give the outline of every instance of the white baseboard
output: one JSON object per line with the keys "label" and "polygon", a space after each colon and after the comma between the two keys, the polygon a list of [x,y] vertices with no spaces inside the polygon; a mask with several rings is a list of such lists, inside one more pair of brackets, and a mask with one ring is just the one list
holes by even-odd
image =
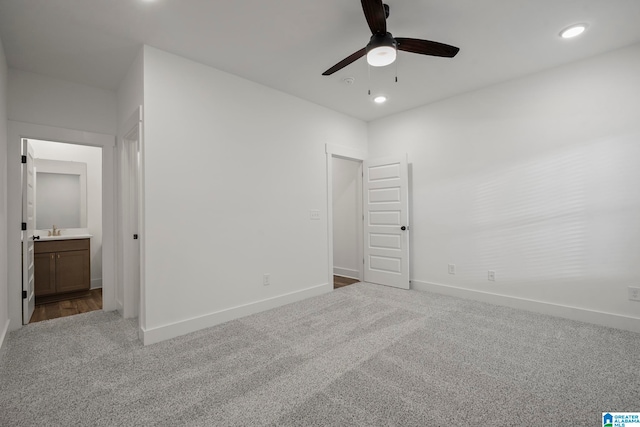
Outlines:
{"label": "white baseboard", "polygon": [[4,343],[7,333],[9,329],[10,319],[7,319],[4,326],[0,329],[0,353],[4,347]]}
{"label": "white baseboard", "polygon": [[100,279],[91,279],[90,289],[97,289],[102,288],[102,278],[98,278]]}
{"label": "white baseboard", "polygon": [[640,332],[640,318],[636,318],[615,314],[551,303],[473,290],[415,280],[411,280],[411,288],[420,291],[429,291],[446,295],[474,300],[548,315],[625,330],[635,332]]}
{"label": "white baseboard", "polygon": [[238,306],[201,316],[170,324],[158,327],[145,329],[141,327],[139,335],[144,345],[148,345],[217,325],[229,321],[305,299],[333,291],[333,285],[326,283],[324,284],[315,286],[301,290],[255,302]]}
{"label": "white baseboard", "polygon": [[340,267],[336,267],[334,266],[333,270],[333,274],[336,275],[350,278],[359,280],[359,271],[357,270],[344,268]]}

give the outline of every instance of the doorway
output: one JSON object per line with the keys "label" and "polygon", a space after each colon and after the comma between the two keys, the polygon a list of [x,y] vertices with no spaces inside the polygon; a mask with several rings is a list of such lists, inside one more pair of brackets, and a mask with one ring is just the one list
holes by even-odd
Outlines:
{"label": "doorway", "polygon": [[333,281],[335,289],[359,282],[362,278],[362,197],[361,193],[362,183],[362,162],[338,157],[332,157],[333,175],[332,193],[333,241]]}
{"label": "doorway", "polygon": [[89,146],[34,139],[26,139],[34,156],[34,243],[35,309],[29,320],[30,323],[102,309],[102,148]]}
{"label": "doorway", "polygon": [[328,282],[336,289],[364,280],[363,253],[362,168],[366,153],[348,148],[327,144],[325,148],[327,157],[328,222]]}
{"label": "doorway", "polygon": [[408,159],[406,154],[374,159],[366,159],[366,154],[357,150],[326,144],[327,162],[328,224],[328,275],[329,283],[333,283],[334,269],[334,207],[334,164],[340,159],[358,162],[360,166],[360,208],[358,232],[360,233],[358,249],[361,251],[359,257],[358,278],[363,282],[395,287],[403,289],[410,289],[409,246],[409,186]]}
{"label": "doorway", "polygon": [[7,229],[8,261],[7,272],[9,285],[7,294],[10,322],[9,331],[18,330],[23,324],[23,302],[22,263],[22,253],[11,248],[20,248],[23,232],[19,226],[24,221],[22,211],[21,170],[21,148],[23,139],[33,139],[60,142],[82,146],[98,147],[102,153],[102,231],[103,237],[100,258],[102,262],[102,302],[104,311],[111,311],[115,309],[115,270],[115,188],[114,183],[115,163],[114,159],[115,137],[111,135],[13,121],[8,120],[8,158],[19,160],[7,162],[7,182],[8,192],[7,197],[8,223],[18,225]]}

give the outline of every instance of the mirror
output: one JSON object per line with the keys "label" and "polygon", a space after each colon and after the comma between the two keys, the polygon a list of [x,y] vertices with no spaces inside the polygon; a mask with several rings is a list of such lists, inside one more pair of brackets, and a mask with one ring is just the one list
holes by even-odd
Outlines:
{"label": "mirror", "polygon": [[79,228],[87,228],[87,222],[86,163],[41,159],[34,159],[35,173],[35,211],[36,229],[41,230],[51,229],[55,225],[60,229]]}

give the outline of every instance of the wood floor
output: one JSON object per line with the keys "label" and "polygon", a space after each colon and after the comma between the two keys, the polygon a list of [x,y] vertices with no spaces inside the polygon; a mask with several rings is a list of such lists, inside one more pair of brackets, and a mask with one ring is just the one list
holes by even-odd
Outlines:
{"label": "wood floor", "polygon": [[334,275],[334,289],[336,289],[353,284],[353,283],[357,283],[360,281],[357,279],[353,279],[341,276]]}
{"label": "wood floor", "polygon": [[29,323],[33,323],[56,318],[70,316],[78,314],[102,309],[102,289],[95,289],[90,291],[89,295],[82,297],[66,300],[36,305],[34,312]]}

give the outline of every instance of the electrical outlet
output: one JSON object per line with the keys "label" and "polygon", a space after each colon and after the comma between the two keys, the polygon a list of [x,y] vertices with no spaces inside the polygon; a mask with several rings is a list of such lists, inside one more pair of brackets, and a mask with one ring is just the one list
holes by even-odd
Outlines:
{"label": "electrical outlet", "polygon": [[448,274],[450,274],[455,275],[456,271],[456,267],[455,264],[448,264]]}
{"label": "electrical outlet", "polygon": [[633,287],[629,286],[628,289],[628,296],[629,300],[636,301],[640,301],[640,288],[638,287]]}
{"label": "electrical outlet", "polygon": [[489,270],[488,273],[488,280],[491,281],[495,281],[495,271],[491,270]]}
{"label": "electrical outlet", "polygon": [[320,220],[320,211],[318,210],[311,210],[309,211],[310,215],[310,219],[313,220]]}
{"label": "electrical outlet", "polygon": [[263,276],[263,285],[266,286],[270,285],[270,274],[266,273]]}

